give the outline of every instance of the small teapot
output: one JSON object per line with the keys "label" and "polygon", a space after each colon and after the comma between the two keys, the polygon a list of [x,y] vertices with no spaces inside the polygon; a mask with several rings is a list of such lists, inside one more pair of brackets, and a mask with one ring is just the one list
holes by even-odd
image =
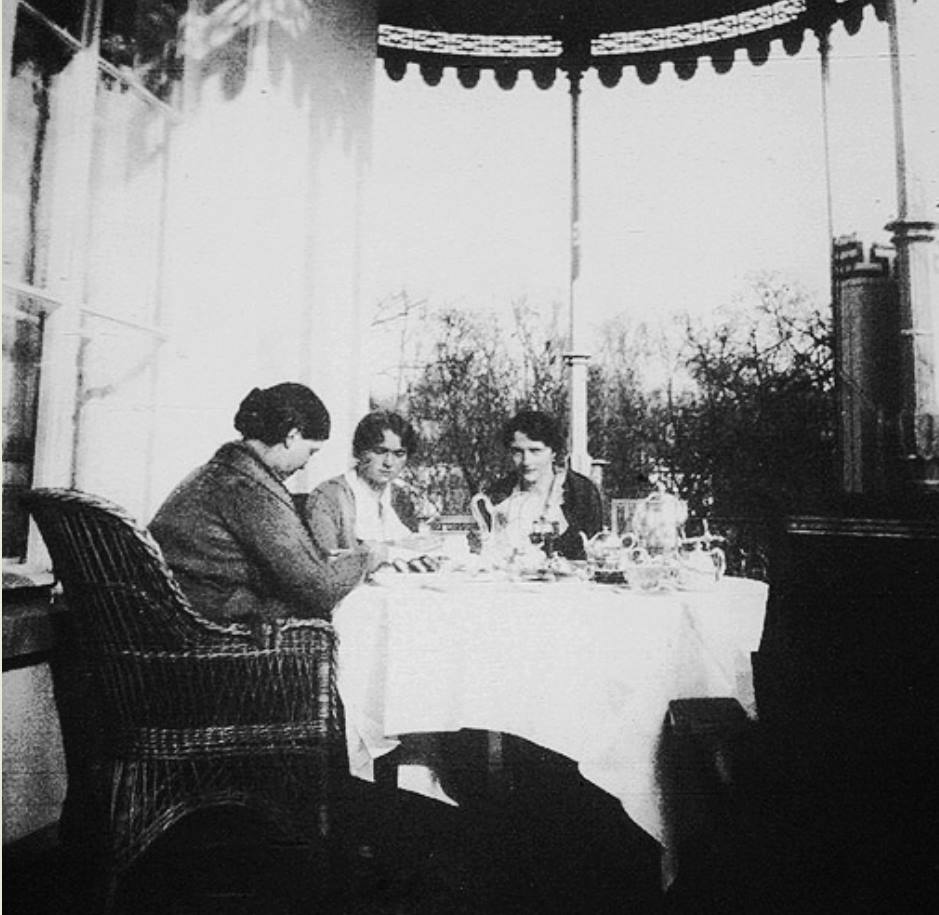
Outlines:
{"label": "small teapot", "polygon": [[709,590],[714,588],[723,576],[726,566],[726,558],[723,550],[719,547],[710,545],[712,538],[703,537],[686,540],[684,544],[693,543],[693,549],[681,551],[678,559],[677,578],[678,586],[686,590]]}
{"label": "small teapot", "polygon": [[536,565],[543,566],[546,559],[545,552],[532,544],[529,532],[519,530],[509,524],[504,512],[495,507],[489,497],[480,492],[470,499],[470,512],[477,526],[481,544],[480,554],[485,565],[494,568],[512,568],[526,570]]}
{"label": "small teapot", "polygon": [[588,563],[593,569],[612,571],[620,569],[625,552],[636,548],[636,537],[632,534],[626,534],[622,537],[615,535],[609,528],[605,528],[589,539],[582,531],[580,533]]}

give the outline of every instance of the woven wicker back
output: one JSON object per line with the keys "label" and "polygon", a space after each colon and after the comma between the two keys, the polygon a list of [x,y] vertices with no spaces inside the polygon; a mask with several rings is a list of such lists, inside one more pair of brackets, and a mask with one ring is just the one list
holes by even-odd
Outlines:
{"label": "woven wicker back", "polygon": [[72,490],[38,489],[23,498],[45,540],[68,603],[66,632],[54,662],[59,682],[57,701],[69,770],[69,792],[63,812],[64,835],[69,846],[101,856],[104,909],[113,903],[118,876],[177,821],[198,809],[231,804],[252,807],[324,859],[330,754],[341,738],[338,728],[334,629],[324,620],[283,620],[257,632],[240,623],[220,624],[200,617],[178,587],[154,538],[122,509],[99,498]]}
{"label": "woven wicker back", "polygon": [[98,497],[75,490],[57,489],[35,489],[24,496],[24,502],[36,521],[51,556],[56,577],[61,582],[70,608],[78,614],[76,634],[84,646],[95,650],[132,649],[173,650],[195,645],[224,628],[197,616],[176,583],[154,538],[122,508]]}

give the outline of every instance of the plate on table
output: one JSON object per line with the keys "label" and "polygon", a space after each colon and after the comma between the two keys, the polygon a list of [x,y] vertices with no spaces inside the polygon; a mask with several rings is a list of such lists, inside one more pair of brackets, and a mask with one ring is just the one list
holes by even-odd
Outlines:
{"label": "plate on table", "polygon": [[373,572],[369,580],[373,583],[388,587],[420,587],[424,584],[449,579],[450,575],[437,571],[430,571],[420,572],[407,570],[400,571],[392,567],[383,567]]}
{"label": "plate on table", "polygon": [[557,568],[547,568],[523,571],[518,576],[518,580],[528,582],[535,582],[552,583],[564,581],[578,581],[583,579],[582,570],[570,565]]}
{"label": "plate on table", "polygon": [[450,570],[444,569],[431,572],[401,572],[389,567],[378,569],[371,575],[370,582],[379,586],[397,589],[413,589],[446,590],[468,584],[481,583],[491,583],[505,580],[505,576],[485,571],[471,573],[459,570]]}
{"label": "plate on table", "polygon": [[715,591],[719,587],[719,582],[715,579],[711,579],[700,582],[686,582],[680,581],[676,582],[674,586],[678,591],[690,593],[707,593]]}
{"label": "plate on table", "polygon": [[622,570],[606,570],[600,569],[592,572],[591,580],[599,584],[627,585],[627,580],[625,574]]}
{"label": "plate on table", "polygon": [[521,572],[517,575],[517,581],[528,582],[553,582],[557,579],[553,573],[546,569],[542,570],[529,570]]}

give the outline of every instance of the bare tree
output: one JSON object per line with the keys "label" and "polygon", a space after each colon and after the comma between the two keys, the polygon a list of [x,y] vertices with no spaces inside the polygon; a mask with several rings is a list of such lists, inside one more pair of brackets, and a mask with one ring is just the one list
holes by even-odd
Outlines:
{"label": "bare tree", "polygon": [[508,328],[495,314],[449,308],[431,314],[425,329],[434,342],[433,353],[415,377],[409,389],[408,408],[412,417],[419,418],[424,439],[422,481],[432,500],[446,511],[464,511],[469,497],[493,481],[504,469],[505,454],[498,441],[506,419],[523,405],[552,412],[564,422],[565,384],[561,337],[557,330],[558,306],[540,310],[521,300],[513,302],[512,323]]}
{"label": "bare tree", "polygon": [[601,329],[602,343],[593,357],[588,378],[589,422],[588,428],[591,454],[610,462],[604,477],[604,488],[609,496],[631,497],[638,494],[647,475],[661,466],[667,444],[673,437],[673,405],[676,388],[688,383],[678,370],[680,361],[676,354],[678,343],[674,321],[657,322],[633,321],[622,314],[608,321]]}
{"label": "bare tree", "polygon": [[387,402],[387,406],[397,408],[407,401],[409,384],[427,360],[434,344],[432,337],[425,332],[429,309],[428,301],[423,298],[416,298],[404,289],[384,297],[376,303],[370,323],[370,358],[375,359],[380,367],[375,370],[375,376],[383,376],[389,379],[380,399]]}
{"label": "bare tree", "polygon": [[670,461],[684,467],[700,488],[687,494],[695,501],[711,500],[719,510],[748,514],[816,503],[834,488],[835,452],[832,342],[830,322],[804,290],[771,274],[756,276],[749,292],[717,313],[716,321],[689,323],[686,338],[686,364],[698,387],[694,398],[681,409],[685,441],[671,452]]}
{"label": "bare tree", "polygon": [[462,476],[463,491],[450,494],[440,493],[440,500],[448,510],[464,510],[469,497],[491,479],[498,469],[501,457],[497,444],[499,429],[513,407],[519,384],[519,366],[508,357],[501,325],[495,316],[449,309],[435,315],[436,351],[434,358],[426,364],[410,391],[410,413],[421,420],[424,442],[423,463],[457,468]]}
{"label": "bare tree", "polygon": [[[746,293],[708,317],[666,316],[658,322],[615,319],[606,325],[588,376],[590,453],[611,461],[604,482],[608,496],[639,495],[643,477],[654,470],[665,476],[696,513],[764,520],[787,505],[819,499],[834,486],[834,409],[830,321],[803,290],[773,274],[757,275]],[[510,327],[493,314],[450,308],[434,310],[402,293],[385,301],[375,320],[400,329],[397,404],[420,426],[424,446],[414,472],[423,493],[443,512],[462,512],[470,496],[505,469],[499,434],[505,419],[523,405],[545,410],[566,421],[567,389],[558,306],[537,309],[522,298],[513,302]]]}
{"label": "bare tree", "polygon": [[540,309],[533,306],[523,297],[512,302],[512,311],[514,326],[513,336],[519,345],[521,364],[521,388],[517,395],[520,402],[533,409],[539,409],[556,417],[563,427],[566,423],[567,403],[566,371],[563,358],[565,339],[561,326],[562,304],[554,301],[548,308]]}

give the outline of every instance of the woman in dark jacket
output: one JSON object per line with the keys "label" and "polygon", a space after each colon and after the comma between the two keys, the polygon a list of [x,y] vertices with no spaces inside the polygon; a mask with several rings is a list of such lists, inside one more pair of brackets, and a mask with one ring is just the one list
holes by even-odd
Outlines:
{"label": "woman in dark jacket", "polygon": [[329,436],[330,416],[315,392],[301,384],[285,383],[263,390],[255,388],[243,400],[233,422],[243,439],[222,445],[212,458],[177,486],[157,512],[149,526],[183,590],[199,612],[209,618],[224,621],[249,618],[312,617],[328,618],[333,606],[385,558],[383,545],[363,543],[333,559],[315,545],[284,482],[306,464]]}
{"label": "woman in dark jacket", "polygon": [[581,532],[589,538],[601,530],[603,525],[601,497],[594,483],[586,477],[572,470],[557,466],[557,459],[563,451],[563,443],[557,423],[550,415],[538,411],[524,409],[511,419],[503,429],[502,444],[510,451],[516,472],[495,483],[487,493],[494,506],[499,522],[512,530],[526,534],[536,528],[554,530],[553,547],[561,555],[569,559],[583,559],[585,554]]}

